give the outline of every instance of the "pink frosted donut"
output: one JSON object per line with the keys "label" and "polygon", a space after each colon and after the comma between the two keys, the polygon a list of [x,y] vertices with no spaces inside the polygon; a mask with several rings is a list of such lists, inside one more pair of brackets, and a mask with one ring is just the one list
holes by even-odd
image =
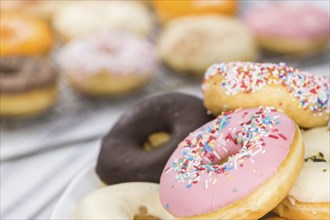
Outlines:
{"label": "pink frosted donut", "polygon": [[238,110],[234,112],[227,112],[193,132],[181,142],[165,166],[160,182],[160,198],[163,205],[170,213],[182,219],[258,219],[271,210],[286,196],[300,171],[303,161],[303,146],[299,129],[291,119],[284,114],[272,108],[266,108]]}
{"label": "pink frosted donut", "polygon": [[281,52],[285,53],[296,52],[304,50],[311,50],[322,46],[328,42],[329,38],[329,14],[319,7],[309,4],[297,4],[290,2],[292,3],[271,3],[262,5],[250,10],[245,18],[246,23],[256,34],[262,46],[275,52]]}

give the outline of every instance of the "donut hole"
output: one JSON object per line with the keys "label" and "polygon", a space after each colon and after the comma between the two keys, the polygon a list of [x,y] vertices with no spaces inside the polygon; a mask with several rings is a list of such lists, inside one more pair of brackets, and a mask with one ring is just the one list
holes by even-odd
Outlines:
{"label": "donut hole", "polygon": [[223,164],[227,162],[229,158],[229,156],[228,156],[224,158],[223,158],[218,162],[216,163],[220,165],[221,164]]}
{"label": "donut hole", "polygon": [[107,43],[100,43],[98,46],[98,50],[100,53],[107,54],[113,54],[114,52],[114,48],[112,48],[112,46]]}
{"label": "donut hole", "polygon": [[143,149],[146,151],[151,151],[160,148],[167,143],[170,139],[170,135],[169,133],[164,131],[159,131],[161,132],[155,132],[149,135],[143,145]]}
{"label": "donut hole", "polygon": [[160,218],[153,216],[148,214],[148,208],[144,206],[142,206],[139,208],[139,212],[138,214],[134,216],[133,220],[160,220]]}
{"label": "donut hole", "polygon": [[241,146],[237,145],[233,143],[231,143],[227,146],[223,147],[222,146],[221,153],[219,152],[209,153],[209,152],[203,157],[202,164],[204,165],[208,164],[217,165],[223,165],[228,162],[229,159],[237,154],[242,150]]}

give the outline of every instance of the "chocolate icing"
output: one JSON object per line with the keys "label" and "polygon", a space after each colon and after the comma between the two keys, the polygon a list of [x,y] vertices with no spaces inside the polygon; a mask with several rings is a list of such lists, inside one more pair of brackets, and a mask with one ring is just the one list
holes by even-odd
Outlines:
{"label": "chocolate icing", "polygon": [[53,67],[48,60],[42,58],[32,57],[0,57],[0,93],[18,93],[34,89],[51,85],[55,83],[57,79],[57,75]]}
{"label": "chocolate icing", "polygon": [[[207,115],[201,99],[188,95],[177,93],[171,93],[150,98],[134,106],[123,114],[107,135],[103,139],[102,144],[97,163],[96,172],[103,181],[108,184],[114,184],[124,182],[138,181],[151,182],[159,182],[162,171],[167,161],[180,142],[191,132],[212,119],[212,116]],[[143,151],[143,144],[151,133],[165,131],[171,134],[170,140],[160,148],[150,151]]]}

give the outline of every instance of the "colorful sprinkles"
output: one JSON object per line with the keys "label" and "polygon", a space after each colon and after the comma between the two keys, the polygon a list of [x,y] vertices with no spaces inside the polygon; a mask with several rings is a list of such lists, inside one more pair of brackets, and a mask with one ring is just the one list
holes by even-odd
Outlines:
{"label": "colorful sprinkles", "polygon": [[[210,177],[205,179],[205,188],[215,184],[217,180],[216,175],[225,174],[229,180],[233,180],[228,171],[238,169],[244,165],[244,161],[248,159],[253,163],[255,163],[253,156],[266,153],[264,138],[266,137],[280,139],[285,142],[287,138],[282,134],[277,134],[278,130],[273,128],[277,123],[280,116],[277,115],[271,116],[264,114],[270,112],[276,112],[275,108],[267,107],[261,108],[249,118],[243,113],[246,117],[246,121],[241,123],[241,129],[229,128],[229,133],[226,135],[222,133],[222,129],[226,128],[230,122],[232,112],[226,112],[219,116],[214,120],[202,128],[199,132],[192,134],[179,145],[182,155],[178,158],[173,158],[173,162],[171,166],[165,168],[164,173],[175,172],[175,177],[177,181],[187,184],[184,186],[188,189],[201,180],[201,174],[208,174]],[[239,146],[239,151],[228,157],[226,161],[222,161],[218,151],[222,148],[225,153],[229,152],[229,141]]]}
{"label": "colorful sprinkles", "polygon": [[[308,109],[314,113],[320,113],[324,111],[329,112],[329,81],[323,76],[315,75],[287,66],[283,63],[278,64],[266,63],[238,62],[232,62],[228,63],[221,63],[212,65],[206,72],[205,79],[206,80],[218,74],[222,75],[224,78],[220,86],[226,88],[225,95],[234,95],[239,92],[248,93],[252,93],[258,91],[268,84],[282,85],[287,88],[288,92],[299,101],[299,107],[300,107],[306,110]],[[203,83],[203,90],[205,90],[205,83]]]}

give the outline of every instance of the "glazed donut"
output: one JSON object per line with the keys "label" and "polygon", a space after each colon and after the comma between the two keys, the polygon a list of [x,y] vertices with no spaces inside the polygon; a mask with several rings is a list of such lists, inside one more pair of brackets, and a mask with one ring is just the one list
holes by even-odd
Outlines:
{"label": "glazed donut", "polygon": [[152,79],[156,71],[157,61],[153,46],[147,41],[129,33],[119,32],[105,32],[72,41],[65,45],[59,53],[58,59],[58,63],[63,71],[72,87],[83,94],[92,96],[103,95],[117,95],[129,92],[136,89],[140,88]]}
{"label": "glazed donut", "polygon": [[52,17],[55,11],[62,7],[67,2],[65,1],[60,1],[38,0],[8,0],[10,1],[3,0],[5,1],[0,1],[1,12],[2,11],[9,11],[18,12],[26,14],[43,19],[47,20],[47,21],[51,20]]}
{"label": "glazed donut", "polygon": [[89,219],[93,220],[98,219],[107,219],[146,220],[175,219],[165,210],[164,210],[159,201],[159,185],[154,183],[138,182],[134,182],[130,183],[125,183],[109,186],[106,187],[93,192],[86,196],[78,205],[74,211],[72,218],[79,220],[83,219],[85,220]]}
{"label": "glazed donut", "polygon": [[53,39],[49,28],[46,23],[42,21],[35,18],[20,14],[12,13],[1,13],[0,18],[0,36],[1,40],[0,49],[0,56],[33,55],[43,55],[47,53],[51,48],[53,43]]}
{"label": "glazed donut", "polygon": [[57,95],[57,87],[56,83],[57,79],[56,73],[50,63],[40,58],[24,57],[0,57],[0,116],[17,116],[34,115],[42,112],[52,106],[56,99]]}
{"label": "glazed donut", "polygon": [[287,195],[300,171],[303,161],[303,144],[299,128],[288,116],[270,107],[265,108],[236,110],[238,111],[224,113],[187,136],[179,145],[170,158],[165,167],[160,182],[160,199],[163,206],[173,215],[181,219],[257,219],[263,216],[275,207]]}
{"label": "glazed donut", "polygon": [[223,16],[210,15],[208,16],[202,16],[186,17],[174,20],[168,23],[163,30],[159,38],[158,47],[159,54],[164,62],[179,73],[186,73],[198,75],[202,75],[208,66],[215,62],[221,61],[225,62],[230,61],[254,61],[258,56],[255,40],[249,30],[237,19]]}
{"label": "glazed donut", "polygon": [[[178,93],[170,93],[164,95],[156,96],[140,103],[124,113],[108,134],[104,137],[98,159],[96,171],[102,181],[108,184],[114,184],[123,182],[136,181],[158,182],[164,166],[179,142],[190,132],[212,119],[212,117],[208,116],[201,100],[192,96]],[[162,147],[149,152],[143,150],[143,144],[148,138],[148,136],[157,132],[166,132],[170,134],[170,139]]]}
{"label": "glazed donut", "polygon": [[301,171],[287,198],[282,201],[275,209],[274,211],[284,218],[291,219],[330,219],[330,172],[330,151],[329,147],[330,139],[330,127],[321,127],[309,130],[303,133],[303,137],[305,144],[305,162]]}
{"label": "glazed donut", "polygon": [[75,3],[68,4],[63,9],[58,11],[55,15],[53,23],[53,27],[64,40],[70,40],[74,38],[85,36],[100,31],[128,31],[142,36],[146,36],[150,34],[152,30],[152,24],[153,22],[152,17],[147,8],[141,3],[129,1],[99,1],[93,2],[79,1],[75,1]]}
{"label": "glazed donut", "polygon": [[206,72],[202,87],[204,94],[204,104],[206,108],[216,115],[223,111],[236,109],[241,107],[246,108],[262,106],[273,106],[284,111],[290,117],[300,126],[306,128],[326,125],[329,119],[329,81],[324,77],[319,75],[315,75],[287,66],[282,63],[278,64],[264,63],[236,62],[222,63],[212,65]]}
{"label": "glazed donut", "polygon": [[294,4],[290,3],[279,3],[275,3],[262,5],[249,11],[245,18],[246,23],[256,35],[261,46],[265,49],[273,52],[286,54],[289,53],[304,53],[318,51],[326,46],[329,41],[329,29],[330,25],[329,20],[329,14],[321,8],[311,4],[304,4],[298,3]]}
{"label": "glazed donut", "polygon": [[182,1],[173,1],[153,0],[153,6],[155,10],[161,21],[166,21],[173,18],[185,16],[190,15],[195,15],[216,14],[224,14],[233,15],[237,12],[238,6],[238,1],[234,0],[204,0]]}

